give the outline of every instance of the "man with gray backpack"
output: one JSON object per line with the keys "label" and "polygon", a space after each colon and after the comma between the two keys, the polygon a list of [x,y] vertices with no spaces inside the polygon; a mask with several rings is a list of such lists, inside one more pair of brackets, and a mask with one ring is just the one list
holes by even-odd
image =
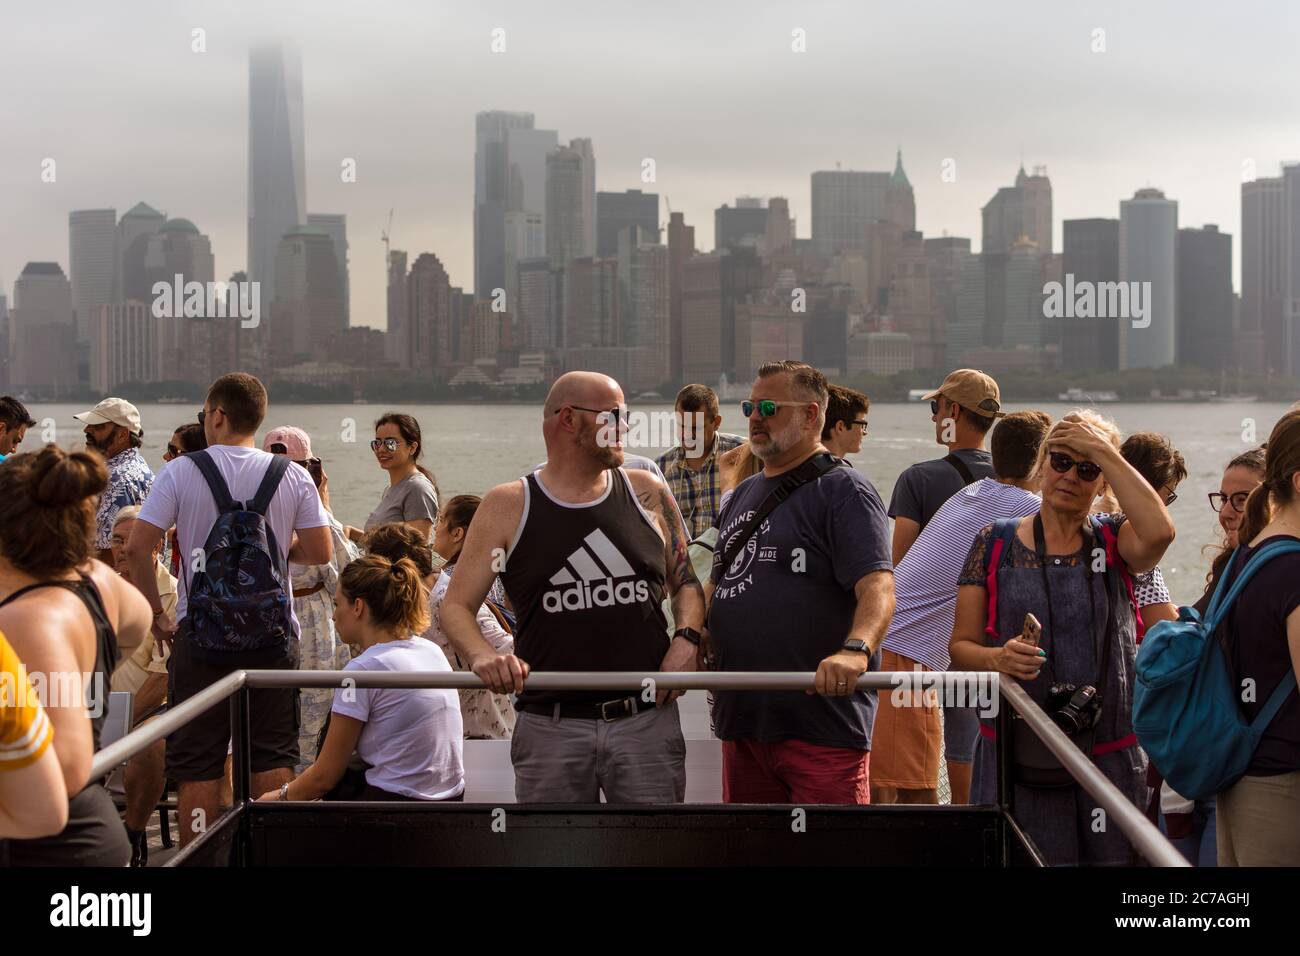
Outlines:
{"label": "man with gray backpack", "polygon": [[[208,443],[207,449],[174,459],[159,472],[126,547],[126,560],[155,612],[153,629],[156,639],[173,642],[169,668],[169,701],[176,706],[235,669],[293,669],[298,626],[294,613],[288,561],[308,565],[327,563],[333,554],[329,519],[309,473],[286,458],[259,450],[254,439],[267,411],[267,394],[260,380],[243,372],[219,377],[210,388],[200,417]],[[224,701],[167,737],[167,775],[178,782],[178,809],[182,846],[199,835],[219,816],[230,727],[228,706]],[[298,755],[297,689],[261,689],[250,692],[252,793],[266,792],[291,780]],[[175,622],[162,610],[147,568],[155,546],[174,524],[182,562]]]}

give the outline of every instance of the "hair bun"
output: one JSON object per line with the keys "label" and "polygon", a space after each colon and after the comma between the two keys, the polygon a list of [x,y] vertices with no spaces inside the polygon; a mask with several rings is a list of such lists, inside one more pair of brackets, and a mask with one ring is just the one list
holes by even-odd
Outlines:
{"label": "hair bun", "polygon": [[36,454],[32,472],[32,496],[37,504],[54,508],[64,507],[80,502],[89,497],[100,493],[107,487],[108,475],[105,463],[98,455],[85,451],[68,453],[51,444]]}

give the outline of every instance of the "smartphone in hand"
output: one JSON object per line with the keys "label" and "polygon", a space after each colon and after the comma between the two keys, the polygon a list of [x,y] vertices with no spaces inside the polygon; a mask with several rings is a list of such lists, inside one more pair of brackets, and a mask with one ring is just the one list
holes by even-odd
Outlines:
{"label": "smartphone in hand", "polygon": [[1034,647],[1039,647],[1041,639],[1041,624],[1035,616],[1031,613],[1027,613],[1025,617],[1022,633],[1019,639],[1023,643],[1027,644]]}

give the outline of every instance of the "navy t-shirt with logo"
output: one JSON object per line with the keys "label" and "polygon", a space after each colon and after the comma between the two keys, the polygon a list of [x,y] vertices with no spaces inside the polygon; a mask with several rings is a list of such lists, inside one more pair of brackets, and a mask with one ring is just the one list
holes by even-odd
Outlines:
{"label": "navy t-shirt with logo", "polygon": [[[848,637],[856,607],[855,585],[865,574],[891,569],[890,538],[884,505],[872,484],[856,469],[842,465],[801,487],[771,513],[724,572],[720,561],[731,536],[740,532],[782,479],[757,474],[737,487],[721,514],[712,575],[714,590],[709,617],[710,636],[720,671],[814,671],[823,659],[837,652]],[[714,723],[717,736],[724,740],[748,739],[771,742],[793,739],[824,746],[869,749],[876,702],[874,691],[838,698],[796,692],[730,691],[715,691]],[[879,655],[872,659],[871,670],[879,670]]]}

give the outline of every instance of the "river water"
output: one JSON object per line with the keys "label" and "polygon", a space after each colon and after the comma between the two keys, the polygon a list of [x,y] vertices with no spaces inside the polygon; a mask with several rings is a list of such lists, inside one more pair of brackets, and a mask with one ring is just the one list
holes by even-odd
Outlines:
{"label": "river water", "polygon": [[[1161,565],[1177,603],[1189,603],[1198,598],[1210,556],[1203,549],[1219,540],[1218,524],[1205,495],[1218,489],[1223,467],[1233,456],[1264,439],[1286,405],[1266,403],[1118,403],[1099,406],[1126,434],[1147,429],[1168,435],[1187,460],[1189,474],[1171,508],[1179,535]],[[492,485],[514,479],[545,458],[539,405],[404,405],[400,410],[417,416],[425,436],[425,466],[434,471],[444,496],[462,493],[484,494]],[[295,425],[307,431],[328,475],[333,509],[343,523],[362,524],[387,484],[368,446],[374,419],[388,409],[378,405],[273,405],[265,427]],[[943,456],[935,442],[927,404],[874,404],[869,412],[870,432],[852,463],[869,477],[887,503],[898,474],[914,461]],[[197,407],[153,404],[139,406],[146,437],[142,452],[155,470],[161,466],[166,443],[176,425],[193,420]],[[46,404],[29,407],[38,424],[52,419],[58,443],[65,448],[82,447],[81,425],[71,417],[83,407]],[[666,429],[649,428],[630,436],[637,440],[629,450],[651,456],[661,453],[670,437]],[[744,435],[747,430],[737,402],[723,407],[724,430]],[[657,424],[670,420],[671,405],[633,405],[633,412],[657,413],[643,418]],[[23,446],[26,451],[40,447],[43,427],[33,428]],[[1070,405],[1051,403],[1039,405],[1056,419],[1071,409]]]}

